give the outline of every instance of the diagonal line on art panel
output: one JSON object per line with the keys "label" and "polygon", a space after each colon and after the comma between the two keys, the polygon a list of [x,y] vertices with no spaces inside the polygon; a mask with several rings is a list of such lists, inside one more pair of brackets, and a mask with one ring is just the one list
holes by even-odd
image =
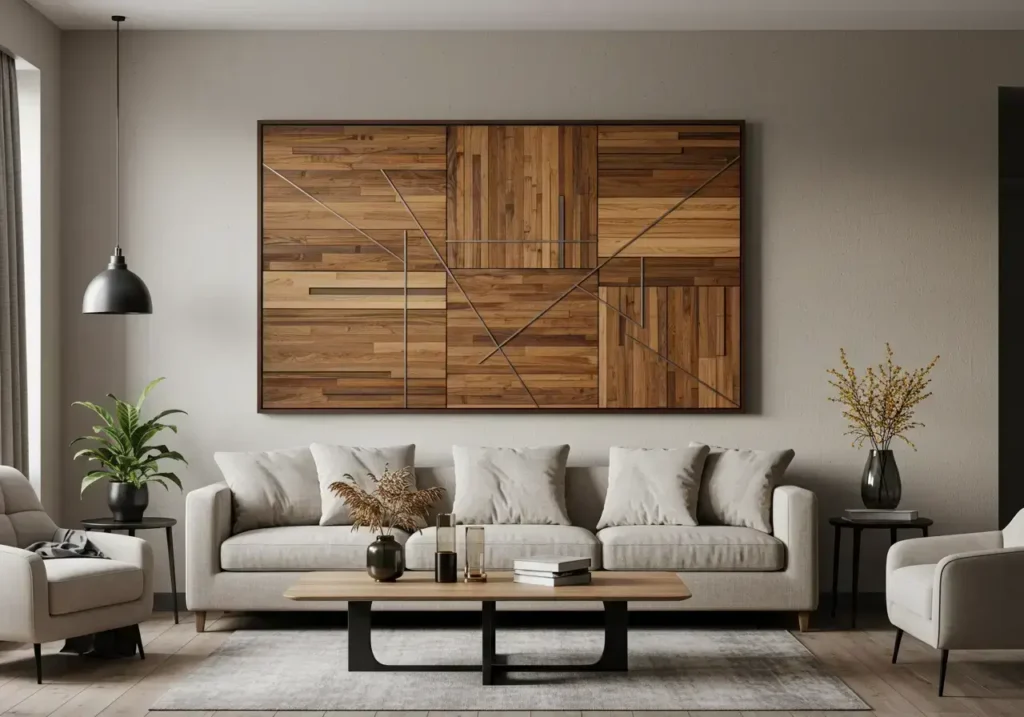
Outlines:
{"label": "diagonal line on art panel", "polygon": [[724,173],[738,161],[740,157],[735,157],[727,162],[710,177],[698,186],[649,224],[635,236],[592,269],[572,286],[556,298],[551,304],[541,311],[523,326],[501,342],[496,344],[495,348],[480,360],[479,364],[483,363],[546,314],[575,290],[579,289],[584,282],[633,244],[645,235],[666,218],[681,207],[689,200]]}
{"label": "diagonal line on art panel", "polygon": [[348,225],[353,229],[389,254],[394,258],[404,263],[404,258],[399,256],[373,237],[323,202],[293,182],[276,170],[264,163],[262,166],[312,201],[330,213],[335,217]]}
{"label": "diagonal line on art panel", "polygon": [[539,404],[522,377],[504,350],[503,345],[500,345],[477,308],[434,244],[429,235],[386,171],[382,169],[380,171],[418,228],[447,275],[453,282],[468,304],[495,347],[494,353],[499,351],[526,392],[534,406],[540,408]]}

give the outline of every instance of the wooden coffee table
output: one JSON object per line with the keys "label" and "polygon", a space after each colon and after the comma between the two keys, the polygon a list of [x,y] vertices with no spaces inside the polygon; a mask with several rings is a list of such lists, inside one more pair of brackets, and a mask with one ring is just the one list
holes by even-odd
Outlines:
{"label": "wooden coffee table", "polygon": [[[408,573],[394,583],[377,583],[362,572],[315,572],[303,574],[283,595],[292,600],[348,601],[348,670],[353,671],[480,671],[484,685],[493,684],[495,676],[510,672],[626,671],[628,648],[628,601],[682,601],[692,596],[678,574],[669,572],[594,572],[591,585],[559,587],[555,588],[513,583],[512,573],[488,573],[488,581],[480,583],[435,583],[432,573]],[[480,665],[384,665],[375,658],[371,646],[371,606],[373,601],[443,601],[480,601],[482,606],[482,657]],[[495,652],[495,601],[601,601],[604,606],[604,650],[596,663],[583,665],[512,665]]]}

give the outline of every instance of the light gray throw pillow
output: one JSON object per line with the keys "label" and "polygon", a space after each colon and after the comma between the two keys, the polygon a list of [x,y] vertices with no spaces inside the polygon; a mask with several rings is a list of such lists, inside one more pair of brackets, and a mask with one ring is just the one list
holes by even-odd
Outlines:
{"label": "light gray throw pillow", "polygon": [[[796,454],[793,450],[768,451],[725,448],[711,445],[704,467],[698,504],[698,517],[700,524],[725,525],[751,528],[767,533],[772,533],[771,512],[772,494],[775,486],[780,484],[784,473]],[[698,447],[705,444],[691,442],[690,447]]]}
{"label": "light gray throw pillow", "polygon": [[513,448],[453,446],[456,485],[453,511],[459,524],[539,524],[570,525],[565,504],[565,471],[569,445],[546,447]]}
{"label": "light gray throw pillow", "polygon": [[611,448],[609,460],[609,485],[602,514],[597,527],[658,525],[697,526],[696,512],[702,472],[709,449],[708,445],[679,449]]}
{"label": "light gray throw pillow", "polygon": [[315,525],[320,517],[320,494],[315,463],[310,448],[300,448],[261,452],[216,452],[213,457],[231,490],[234,516],[233,532],[238,533],[259,528],[292,525]]}
{"label": "light gray throw pillow", "polygon": [[[379,479],[386,467],[393,471],[414,466],[415,444],[386,447],[352,447],[313,443],[310,448],[314,459],[318,476],[321,506],[320,525],[352,525],[351,513],[344,501],[330,490],[329,486],[335,482],[353,482],[368,493],[376,488],[369,474]],[[416,489],[415,478],[413,474],[411,488]],[[346,473],[351,476],[351,480],[345,478]]]}

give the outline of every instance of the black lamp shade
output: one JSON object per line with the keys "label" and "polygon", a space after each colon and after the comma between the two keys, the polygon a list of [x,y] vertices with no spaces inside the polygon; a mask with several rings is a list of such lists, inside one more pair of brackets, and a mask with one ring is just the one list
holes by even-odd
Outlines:
{"label": "black lamp shade", "polygon": [[116,248],[107,269],[92,279],[84,294],[82,311],[86,314],[152,314],[152,304],[149,291],[142,279],[137,275],[129,270],[121,250]]}

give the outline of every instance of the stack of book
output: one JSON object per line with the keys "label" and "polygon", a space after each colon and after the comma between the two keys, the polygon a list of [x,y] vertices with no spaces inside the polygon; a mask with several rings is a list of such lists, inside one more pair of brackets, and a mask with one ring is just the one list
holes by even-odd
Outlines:
{"label": "stack of book", "polygon": [[911,522],[918,519],[918,511],[914,510],[858,509],[851,509],[849,508],[845,510],[845,518],[850,521],[879,521],[902,522]]}
{"label": "stack of book", "polygon": [[528,584],[553,587],[573,585],[584,585],[591,583],[591,575],[590,571],[591,559],[584,557],[571,557],[567,558],[542,556],[533,558],[514,560],[514,582]]}

